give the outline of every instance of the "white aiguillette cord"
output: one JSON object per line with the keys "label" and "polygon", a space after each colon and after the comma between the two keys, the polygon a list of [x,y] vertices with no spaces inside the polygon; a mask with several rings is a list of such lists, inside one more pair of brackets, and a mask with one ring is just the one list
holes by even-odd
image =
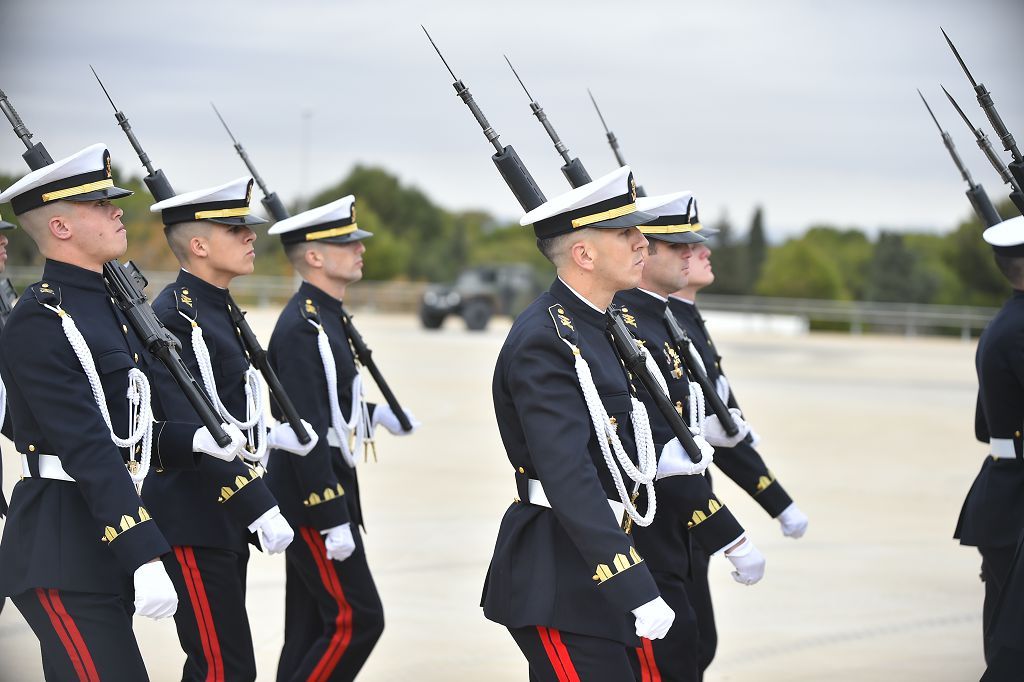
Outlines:
{"label": "white aiguillette cord", "polygon": [[[114,432],[106,401],[105,393],[90,350],[86,341],[69,314],[58,305],[42,304],[48,309],[56,313],[60,318],[64,332],[87,377],[97,406],[100,411],[114,444],[129,451],[127,466],[131,478],[139,490],[149,471],[152,447],[153,425],[150,384],[145,374],[136,367],[129,368],[127,396],[129,403],[129,437],[119,438]],[[138,461],[135,458],[135,446],[142,443]]]}
{"label": "white aiguillette cord", "polygon": [[245,373],[246,417],[244,421],[236,418],[230,413],[219,397],[210,354],[204,339],[202,329],[195,321],[179,311],[180,315],[190,322],[192,328],[191,340],[205,388],[219,415],[233,425],[246,432],[248,442],[257,444],[253,452],[243,448],[240,455],[252,462],[259,462],[263,460],[267,450],[265,418],[262,402],[262,382],[257,370],[250,364]]}
{"label": "white aiguillette cord", "polygon": [[[647,527],[653,522],[656,511],[656,496],[653,482],[657,472],[657,458],[647,411],[643,404],[632,396],[631,420],[634,430],[639,466],[634,466],[623,446],[598,393],[589,365],[576,345],[562,337],[573,353],[575,368],[602,454],[620,499],[629,518],[640,527]],[[641,516],[625,486],[616,461],[632,481],[645,487],[648,498],[648,506],[645,514]]]}
{"label": "white aiguillette cord", "polygon": [[[370,421],[367,404],[364,397],[361,373],[357,370],[352,385],[352,398],[349,421],[344,420],[340,407],[337,386],[337,368],[327,335],[322,325],[315,321],[307,319],[308,322],[316,328],[318,333],[317,342],[323,365],[328,392],[328,401],[331,414],[331,424],[338,436],[339,446],[344,459],[349,466],[355,468],[357,460],[354,455],[369,435]],[[354,440],[351,448],[348,441],[350,434],[354,434]]]}

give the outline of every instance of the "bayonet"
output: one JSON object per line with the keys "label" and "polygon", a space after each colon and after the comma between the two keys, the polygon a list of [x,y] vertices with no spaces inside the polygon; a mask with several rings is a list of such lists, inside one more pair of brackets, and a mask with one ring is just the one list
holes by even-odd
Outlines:
{"label": "bayonet", "polygon": [[289,215],[282,202],[275,192],[271,192],[255,168],[243,146],[236,139],[226,122],[213,102],[211,102],[211,106],[234,144],[234,148],[243,161],[264,196],[261,202],[269,214],[277,221],[285,220]]}
{"label": "bayonet", "polygon": [[[978,102],[984,111],[1001,142],[1005,151],[1010,152],[1014,161],[1022,166],[1020,172],[1014,172],[1019,186],[1024,183],[1024,158],[1018,148],[1012,135],[1008,130],[997,112],[991,95],[984,84],[979,84],[975,79],[967,67],[959,52],[945,31],[940,27],[944,37],[964,72],[970,81],[976,93]],[[1012,163],[1010,170],[1014,170]]]}
{"label": "bayonet", "polygon": [[556,150],[565,162],[561,169],[564,175],[574,189],[592,181],[582,163],[578,158],[571,158],[567,146],[562,142],[543,109],[530,93],[507,56],[503,56],[519,82],[530,101],[530,106],[532,111],[545,130],[552,141]]}
{"label": "bayonet", "polygon": [[930,106],[919,89],[918,94],[939,130],[943,143],[947,149],[960,173],[969,186],[966,193],[976,213],[985,225],[990,226],[1000,223],[1002,219],[988,197],[983,187],[975,183],[970,173],[962,161],[948,132],[942,128]]}
{"label": "bayonet", "polygon": [[[608,127],[600,109],[589,87],[587,91],[599,118],[606,133],[608,142],[615,156],[617,162],[620,167],[627,165],[625,160],[620,150],[616,136]],[[637,197],[643,197],[647,195],[642,186],[637,186]]]}
{"label": "bayonet", "polygon": [[489,123],[467,87],[455,74],[425,27],[420,25],[428,39],[454,80],[453,86],[457,94],[469,108],[483,131],[485,136],[495,149],[492,159],[503,178],[525,211],[529,211],[545,202],[546,198],[512,146],[502,146],[499,140],[499,135]]}
{"label": "bayonet", "polygon": [[175,196],[174,193],[164,172],[160,169],[154,169],[153,165],[133,131],[127,117],[114,103],[108,91],[94,68],[90,65],[93,74],[114,110],[117,122],[124,132],[142,164],[148,173],[143,179],[153,196],[159,201]]}
{"label": "bayonet", "polygon": [[956,101],[944,87],[940,86],[965,123],[975,136],[980,147],[1003,181],[1011,187],[1010,198],[1022,213],[1024,213],[1024,195],[1020,187],[996,153],[986,134],[979,128],[975,128]]}

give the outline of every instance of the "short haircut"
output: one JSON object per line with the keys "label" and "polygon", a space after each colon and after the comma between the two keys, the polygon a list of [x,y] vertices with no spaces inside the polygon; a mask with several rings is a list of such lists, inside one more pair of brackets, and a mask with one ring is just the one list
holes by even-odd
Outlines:
{"label": "short haircut", "polygon": [[298,242],[284,245],[284,251],[286,256],[293,267],[297,271],[301,274],[305,273],[308,267],[305,261],[305,253],[309,250],[316,250],[317,246],[314,242]]}
{"label": "short haircut", "polygon": [[567,244],[579,233],[574,232],[545,238],[537,238],[537,246],[540,251],[556,268],[562,265],[566,257],[565,249]]}
{"label": "short haircut", "polygon": [[175,224],[165,227],[165,236],[173,254],[182,265],[189,263],[191,256],[190,242],[193,236],[208,236],[212,228],[210,224],[199,221],[190,221]]}
{"label": "short haircut", "polygon": [[658,245],[659,240],[655,239],[648,239],[648,255],[654,255],[657,253]]}
{"label": "short haircut", "polygon": [[1009,282],[1017,289],[1024,289],[1024,256],[1009,256],[998,253],[994,253],[996,265]]}

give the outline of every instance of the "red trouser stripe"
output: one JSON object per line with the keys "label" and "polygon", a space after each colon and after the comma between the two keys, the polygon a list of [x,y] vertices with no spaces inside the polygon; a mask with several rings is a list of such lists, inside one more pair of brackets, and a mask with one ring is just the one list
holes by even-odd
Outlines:
{"label": "red trouser stripe", "polygon": [[75,622],[65,608],[57,590],[50,588],[49,593],[54,609],[66,628],[82,660],[89,682],[100,682],[100,678],[91,655]]}
{"label": "red trouser stripe", "polygon": [[537,626],[539,637],[559,682],[580,682],[580,679],[569,656],[568,651],[562,641],[559,630]]}
{"label": "red trouser stripe", "polygon": [[317,529],[302,527],[300,533],[310,550],[319,571],[322,583],[330,596],[334,598],[338,610],[335,620],[335,630],[322,657],[308,679],[311,682],[320,682],[328,679],[340,660],[350,642],[352,635],[352,610],[344,595],[340,582],[331,561],[327,556],[323,539]]}
{"label": "red trouser stripe", "polygon": [[46,591],[40,588],[36,588],[35,592],[48,616],[55,631],[66,650],[75,670],[80,682],[91,682],[83,666],[81,659],[70,638],[63,624],[51,605],[47,598]]}
{"label": "red trouser stripe", "polygon": [[200,572],[196,563],[193,549],[189,547],[181,547],[175,546],[174,551],[181,568],[196,621],[207,669],[206,682],[224,682],[224,666],[212,614]]}
{"label": "red trouser stripe", "polygon": [[661,682],[662,678],[654,654],[652,641],[646,638],[642,638],[642,646],[635,649],[640,662],[642,677],[642,682]]}

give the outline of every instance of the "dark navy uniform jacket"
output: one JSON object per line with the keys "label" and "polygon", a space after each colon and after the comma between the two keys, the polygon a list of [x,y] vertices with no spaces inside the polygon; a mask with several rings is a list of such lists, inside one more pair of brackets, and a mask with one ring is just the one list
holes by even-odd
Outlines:
{"label": "dark navy uniform jacket", "polygon": [[[8,507],[6,498],[3,491],[2,461],[0,464],[0,519],[6,515]],[[5,417],[0,433],[13,442],[13,427],[11,421],[9,410]]]}
{"label": "dark navy uniform jacket", "polygon": [[[34,587],[114,594],[131,593],[133,572],[144,563],[171,550],[149,509],[144,506],[126,469],[127,451],[116,448],[94,399],[84,371],[62,329],[60,317],[39,302],[57,303],[72,317],[88,344],[104,391],[115,434],[128,435],[128,369],[138,367],[152,379],[154,412],[160,408],[154,375],[163,366],[145,350],[107,294],[100,274],[65,263],[47,260],[41,281],[24,293],[11,314],[0,341],[0,372],[6,385],[17,450],[27,455],[30,471],[38,475],[39,454],[56,455],[75,483],[34,477],[21,479],[14,489],[0,550],[0,594],[11,596]],[[200,458],[192,452],[192,439],[200,424],[184,421],[155,424],[151,468],[196,467]]]}
{"label": "dark navy uniform jacket", "polygon": [[986,457],[964,503],[954,536],[965,545],[983,547],[1006,547],[1015,545],[1024,526],[1024,461],[1022,457],[1022,431],[1024,427],[1024,292],[1016,290],[987,326],[979,340],[975,361],[979,384],[976,420],[976,437],[983,442],[996,438],[1012,441],[1016,459],[996,459]]}
{"label": "dark navy uniform jacket", "polygon": [[[519,496],[502,518],[482,597],[485,617],[511,628],[539,625],[638,645],[631,610],[660,595],[648,568],[606,500],[619,500],[597,441],[574,366],[574,354],[558,334],[570,336],[589,365],[607,414],[616,419],[618,432],[626,452],[635,459],[636,449],[630,418],[631,388],[624,369],[605,330],[605,316],[580,299],[559,279],[515,320],[497,360],[491,389],[499,431],[516,479]],[[553,508],[528,504],[526,480],[532,478],[540,481]],[[646,494],[637,501],[642,512],[646,507]],[[628,488],[633,483],[623,474]]]}
{"label": "dark navy uniform jacket", "polygon": [[[716,448],[714,464],[747,493],[774,519],[793,502],[793,501],[769,469],[761,456],[750,443],[749,438],[732,448]],[[699,310],[695,304],[673,297],[669,297],[669,309],[690,338],[704,362],[710,381],[714,384],[724,373],[721,366],[721,358],[709,334]],[[731,388],[727,406],[738,408],[735,393]]]}
{"label": "dark navy uniform jacket", "polygon": [[[251,538],[247,526],[277,504],[257,469],[238,458],[229,462],[206,456],[196,471],[176,471],[152,469],[143,488],[143,497],[155,516],[161,519],[161,526],[169,542],[175,546],[198,546],[243,551]],[[153,307],[161,321],[182,342],[181,357],[193,376],[203,385],[191,338],[192,319],[202,327],[204,340],[209,350],[220,399],[232,415],[239,419],[246,418],[244,374],[249,365],[241,340],[227,308],[228,292],[182,270],[175,282],[164,289],[154,300]],[[182,392],[173,393],[175,399],[162,401],[167,417],[198,420],[196,413]],[[170,374],[161,375],[160,388],[169,392]]]}
{"label": "dark navy uniform jacket", "polygon": [[[740,537],[745,530],[728,508],[712,492],[709,479],[702,475],[687,476],[681,475],[664,478],[656,483],[658,509],[654,522],[646,528],[633,526],[637,546],[654,572],[668,573],[684,578],[689,577],[689,554],[691,538],[709,555],[721,550]],[[615,303],[621,306],[628,329],[643,342],[645,350],[651,354],[666,380],[671,401],[688,416],[689,404],[689,383],[684,369],[689,359],[674,344],[664,321],[666,302],[637,288],[616,294]],[[648,411],[655,443],[660,448],[675,436],[667,422],[661,415],[648,392],[638,385],[638,394]]]}
{"label": "dark navy uniform jacket", "polygon": [[[356,371],[355,358],[342,324],[342,302],[306,281],[283,309],[268,345],[269,360],[300,415],[312,426],[319,438],[314,450],[302,457],[280,450],[272,451],[268,467],[267,482],[279,502],[283,514],[293,527],[303,526],[323,530],[349,522],[360,526],[363,522],[355,468],[349,466],[338,448],[329,446],[327,435],[331,420],[327,381],[318,344],[318,329],[311,321],[323,326],[335,361],[338,402],[344,419],[351,417],[352,384]],[[275,418],[281,416],[275,403]],[[375,405],[369,406],[371,417]],[[357,459],[363,453],[352,453]]]}

